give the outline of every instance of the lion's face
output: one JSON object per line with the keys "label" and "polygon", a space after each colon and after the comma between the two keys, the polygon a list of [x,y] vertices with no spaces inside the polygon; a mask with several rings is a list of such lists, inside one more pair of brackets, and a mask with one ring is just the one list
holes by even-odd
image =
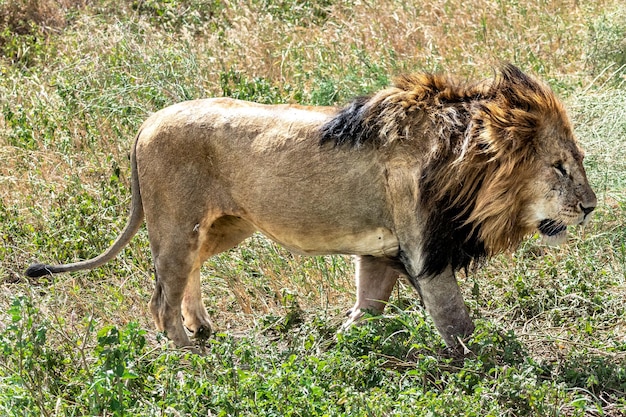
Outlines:
{"label": "lion's face", "polygon": [[544,137],[535,168],[535,180],[530,188],[534,199],[531,205],[530,218],[546,242],[552,244],[559,244],[565,242],[567,235],[567,226],[574,225],[586,225],[597,203],[596,196],[588,182],[583,165],[583,153],[574,139],[569,127],[562,131],[551,130],[543,133]]}

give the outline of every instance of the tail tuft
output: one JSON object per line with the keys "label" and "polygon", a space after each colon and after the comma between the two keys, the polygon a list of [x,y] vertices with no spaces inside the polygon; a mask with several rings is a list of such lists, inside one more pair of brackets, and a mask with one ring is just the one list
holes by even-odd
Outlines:
{"label": "tail tuft", "polygon": [[36,278],[48,275],[52,275],[53,271],[52,271],[50,266],[45,264],[37,263],[33,263],[35,264],[30,265],[26,271],[25,270],[25,275],[32,278]]}

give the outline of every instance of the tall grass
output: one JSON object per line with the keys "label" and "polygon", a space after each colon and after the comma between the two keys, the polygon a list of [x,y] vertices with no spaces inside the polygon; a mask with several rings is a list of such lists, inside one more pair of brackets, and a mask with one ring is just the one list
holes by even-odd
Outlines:
{"label": "tall grass", "polygon": [[[0,0],[0,355],[0,412],[4,415],[472,415],[623,415],[626,411],[626,313],[622,304],[626,296],[625,172],[626,102],[623,40],[626,36],[625,8],[619,1],[573,2],[476,1],[465,4],[443,0],[422,3],[387,0],[376,2],[291,0],[231,2],[194,0],[145,0],[136,2]],[[478,324],[470,355],[460,360],[448,357],[415,292],[401,282],[384,319],[371,319],[365,326],[336,337],[335,332],[353,301],[352,264],[344,257],[307,258],[293,255],[257,234],[236,249],[210,259],[203,267],[203,295],[218,332],[200,357],[172,349],[153,328],[146,305],[152,290],[152,263],[144,229],[115,261],[94,271],[29,281],[21,273],[33,259],[64,262],[92,257],[104,249],[124,225],[129,203],[129,149],[137,128],[149,113],[180,100],[223,95],[269,103],[337,104],[388,84],[395,74],[420,70],[453,72],[467,78],[486,78],[500,61],[510,61],[546,79],[565,100],[586,155],[587,171],[601,203],[588,229],[574,232],[567,246],[548,249],[531,237],[515,254],[495,258],[484,268],[460,279],[467,302]]]}

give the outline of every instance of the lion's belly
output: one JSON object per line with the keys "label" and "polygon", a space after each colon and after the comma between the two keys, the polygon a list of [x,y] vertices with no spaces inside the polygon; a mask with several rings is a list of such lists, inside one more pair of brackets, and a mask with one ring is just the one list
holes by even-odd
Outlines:
{"label": "lion's belly", "polygon": [[355,233],[326,233],[317,235],[309,233],[303,234],[288,232],[269,231],[261,229],[262,233],[291,251],[303,255],[321,255],[338,254],[384,256],[394,257],[398,254],[399,246],[398,241],[391,231],[385,228],[380,227]]}

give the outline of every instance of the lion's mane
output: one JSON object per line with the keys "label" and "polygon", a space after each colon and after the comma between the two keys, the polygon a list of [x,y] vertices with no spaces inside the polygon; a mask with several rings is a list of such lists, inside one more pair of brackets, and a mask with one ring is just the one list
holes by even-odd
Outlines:
{"label": "lion's mane", "polygon": [[419,187],[419,216],[427,216],[424,252],[425,259],[422,274],[438,274],[450,264],[456,269],[468,267],[473,261],[516,247],[533,229],[523,226],[529,223],[520,219],[523,207],[528,204],[530,193],[524,186],[534,174],[533,167],[538,151],[539,130],[545,121],[555,118],[566,121],[563,107],[548,87],[531,78],[512,65],[507,65],[498,70],[493,79],[471,84],[441,75],[421,74],[398,77],[394,86],[373,95],[357,98],[321,128],[321,144],[331,143],[338,147],[349,146],[357,149],[371,145],[383,151],[400,146],[404,152],[423,152],[425,142],[431,144],[423,158]]}

